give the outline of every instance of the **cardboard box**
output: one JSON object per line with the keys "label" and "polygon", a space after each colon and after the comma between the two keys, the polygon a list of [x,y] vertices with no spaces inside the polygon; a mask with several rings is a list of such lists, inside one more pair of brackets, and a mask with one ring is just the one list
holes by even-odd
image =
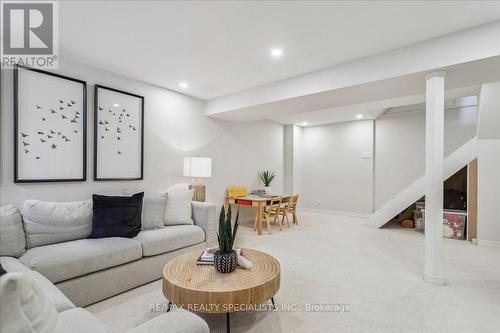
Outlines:
{"label": "cardboard box", "polygon": [[[467,212],[460,210],[449,210],[445,209],[443,213],[443,237],[448,238],[460,240],[465,240],[465,234],[466,220]],[[415,226],[417,230],[425,230],[425,209],[414,212],[415,220]]]}
{"label": "cardboard box", "polygon": [[461,240],[465,240],[465,235],[466,217],[467,215],[465,211],[459,210],[445,210],[443,216],[443,237]]}

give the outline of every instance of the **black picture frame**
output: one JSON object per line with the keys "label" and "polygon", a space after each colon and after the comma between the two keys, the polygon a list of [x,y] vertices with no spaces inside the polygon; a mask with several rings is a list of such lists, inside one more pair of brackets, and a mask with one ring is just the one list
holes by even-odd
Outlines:
{"label": "black picture frame", "polygon": [[[144,104],[145,106],[144,96],[98,84],[94,84],[94,89],[94,154],[93,177],[94,181],[123,181],[144,180]],[[98,128],[99,124],[99,89],[107,90],[109,91],[134,97],[140,99],[140,118],[141,124],[139,128],[141,132],[140,139],[140,175],[137,177],[98,177],[98,150],[99,132]]]}
{"label": "black picture frame", "polygon": [[[75,182],[86,181],[87,177],[87,82],[79,79],[22,65],[17,63],[14,67],[14,183],[33,183],[56,182]],[[78,178],[49,178],[45,179],[29,178],[20,178],[18,169],[19,161],[19,156],[18,152],[19,144],[19,113],[21,112],[19,104],[19,93],[20,87],[19,74],[19,70],[26,70],[54,77],[79,83],[82,85],[82,113],[81,117],[82,121],[82,177]]]}

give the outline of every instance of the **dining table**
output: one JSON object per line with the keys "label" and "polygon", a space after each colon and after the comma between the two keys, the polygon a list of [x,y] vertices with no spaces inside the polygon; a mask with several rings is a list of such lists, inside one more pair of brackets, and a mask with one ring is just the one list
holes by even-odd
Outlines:
{"label": "dining table", "polygon": [[225,200],[225,205],[227,210],[231,205],[246,206],[256,207],[257,210],[256,215],[256,221],[257,231],[258,235],[262,235],[262,213],[266,207],[270,204],[271,199],[277,195],[253,195],[252,194],[248,195],[235,197],[227,197]]}

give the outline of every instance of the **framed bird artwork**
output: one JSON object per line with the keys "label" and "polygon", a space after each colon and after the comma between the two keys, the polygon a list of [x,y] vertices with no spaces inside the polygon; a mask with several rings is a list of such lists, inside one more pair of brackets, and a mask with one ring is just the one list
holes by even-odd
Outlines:
{"label": "framed bird artwork", "polygon": [[85,81],[54,73],[19,65],[14,68],[14,183],[86,181],[86,145],[87,85]]}
{"label": "framed bird artwork", "polygon": [[144,164],[144,97],[131,93],[100,85],[95,85],[94,110],[94,180],[100,181],[115,180],[142,180]]}

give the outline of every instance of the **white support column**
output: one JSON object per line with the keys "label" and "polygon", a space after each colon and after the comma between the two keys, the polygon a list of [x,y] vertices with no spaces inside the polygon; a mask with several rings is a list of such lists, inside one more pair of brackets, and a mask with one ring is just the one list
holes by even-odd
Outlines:
{"label": "white support column", "polygon": [[[293,130],[293,171],[294,169],[293,178],[293,194],[297,194],[301,193],[302,175],[302,134],[303,128],[296,125],[294,125]],[[300,207],[301,203],[299,199],[298,207]]]}
{"label": "white support column", "polygon": [[295,194],[300,193],[301,179],[301,162],[302,144],[301,140],[302,134],[302,128],[295,125],[286,125],[284,131],[284,194]]}
{"label": "white support column", "polygon": [[426,78],[426,117],[425,166],[425,199],[426,203],[425,212],[425,259],[424,280],[437,285],[444,285],[444,278],[442,274],[442,259],[443,211],[443,175],[444,153],[444,83],[445,71],[430,73]]}
{"label": "white support column", "polygon": [[293,133],[295,125],[285,125],[284,128],[284,183],[283,181],[284,187],[284,194],[291,194],[294,192],[293,183],[294,175],[293,160],[294,156],[293,152],[294,146],[294,133]]}

